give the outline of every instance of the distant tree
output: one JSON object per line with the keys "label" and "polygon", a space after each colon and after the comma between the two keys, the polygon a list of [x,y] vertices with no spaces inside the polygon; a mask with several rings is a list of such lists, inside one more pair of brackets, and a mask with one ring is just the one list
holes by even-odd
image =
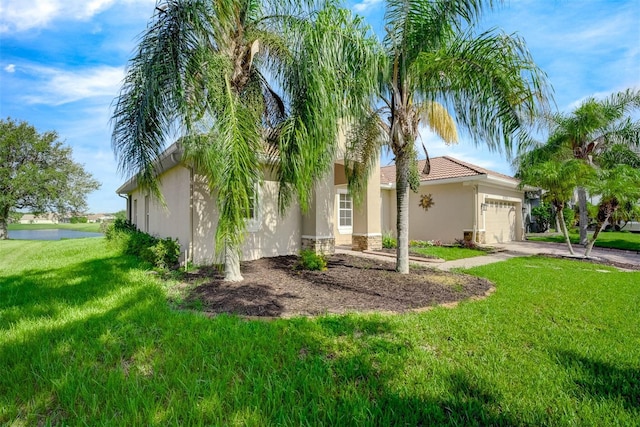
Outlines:
{"label": "distant tree", "polygon": [[54,130],[39,134],[33,126],[23,121],[19,123],[9,118],[0,122],[0,239],[8,239],[7,226],[11,211],[19,209],[28,209],[36,214],[49,211],[62,214],[83,212],[86,208],[86,195],[101,186],[80,164],[73,162],[71,148],[64,146]]}
{"label": "distant tree", "polygon": [[127,220],[127,214],[126,210],[121,210],[117,212],[112,215],[117,219],[124,220],[122,221]]}

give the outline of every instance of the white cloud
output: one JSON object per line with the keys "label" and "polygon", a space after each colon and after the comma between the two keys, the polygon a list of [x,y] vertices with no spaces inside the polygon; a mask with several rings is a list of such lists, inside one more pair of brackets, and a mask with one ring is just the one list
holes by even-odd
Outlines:
{"label": "white cloud", "polygon": [[369,11],[374,8],[380,3],[383,1],[381,0],[363,0],[362,2],[355,4],[352,8],[355,12],[359,12],[360,13]]}
{"label": "white cloud", "polygon": [[99,66],[95,68],[76,71],[69,71],[50,68],[39,67],[31,69],[36,78],[42,82],[37,85],[38,94],[29,94],[25,95],[25,102],[33,104],[61,105],[83,99],[104,96],[114,97],[118,94],[124,75],[124,67]]}
{"label": "white cloud", "polygon": [[13,73],[15,72],[15,64],[8,64],[4,69],[6,72]]}
{"label": "white cloud", "polygon": [[126,4],[137,3],[155,4],[155,0],[33,0],[29,1],[21,0],[4,0],[0,5],[0,33],[9,32],[19,32],[37,28],[42,28],[59,19],[72,20],[89,20],[94,16],[112,7],[117,3],[122,3]]}

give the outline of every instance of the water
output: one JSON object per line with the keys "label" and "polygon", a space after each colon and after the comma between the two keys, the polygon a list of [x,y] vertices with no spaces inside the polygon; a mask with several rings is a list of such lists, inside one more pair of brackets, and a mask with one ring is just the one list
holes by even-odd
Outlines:
{"label": "water", "polygon": [[9,239],[26,240],[53,240],[68,239],[92,237],[102,237],[103,233],[77,231],[73,230],[59,229],[39,229],[37,230],[9,230],[8,235]]}

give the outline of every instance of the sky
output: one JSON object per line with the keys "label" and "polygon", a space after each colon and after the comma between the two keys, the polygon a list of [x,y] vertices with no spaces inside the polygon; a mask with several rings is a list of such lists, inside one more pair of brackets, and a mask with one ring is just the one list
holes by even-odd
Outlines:
{"label": "sky", "polygon": [[[111,117],[114,100],[118,95],[127,64],[153,12],[157,0],[0,0],[0,117],[29,122],[40,132],[55,130],[66,144],[72,147],[75,161],[82,164],[103,186],[88,197],[89,211],[93,213],[114,212],[125,208],[125,201],[114,192],[128,178],[118,173],[116,160],[111,148]],[[640,88],[640,0],[512,0],[483,18],[481,28],[495,28],[523,37],[536,63],[545,72],[552,87],[557,110],[568,113],[588,97],[600,98],[627,88]],[[447,146],[424,129],[420,134],[432,157],[447,155],[505,174],[514,174],[505,156],[464,140],[454,146]],[[364,0],[345,3],[356,13],[363,15],[377,32],[383,28],[384,0]],[[389,155],[382,155],[383,166],[391,161]]]}

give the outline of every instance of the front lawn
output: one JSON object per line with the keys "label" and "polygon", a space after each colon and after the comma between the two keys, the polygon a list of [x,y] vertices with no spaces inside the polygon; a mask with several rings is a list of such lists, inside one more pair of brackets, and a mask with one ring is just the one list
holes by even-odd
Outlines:
{"label": "front lawn", "polygon": [[100,227],[101,223],[77,223],[73,224],[69,223],[45,224],[21,224],[13,223],[8,225],[8,230],[31,230],[54,229],[63,229],[76,231],[93,232],[101,232]]}
{"label": "front lawn", "polygon": [[485,255],[488,253],[484,250],[447,246],[431,246],[429,247],[410,247],[409,249],[410,253],[414,253],[420,255],[430,257],[440,258],[448,261]]}
{"label": "front lawn", "polygon": [[498,290],[486,300],[465,302],[453,309],[439,308],[426,312],[401,315],[346,315],[259,321],[224,315],[210,318],[198,313],[172,310],[166,299],[172,285],[139,268],[135,260],[107,250],[101,238],[54,241],[0,241],[0,424],[33,425],[392,425],[638,425],[640,393],[640,273],[621,273],[607,267],[575,261],[540,258],[519,258],[474,269],[471,273],[493,280]]}
{"label": "front lawn", "polygon": [[[598,237],[595,244],[596,247],[619,249],[636,251],[640,251],[640,233],[633,233],[626,231],[618,232],[613,231],[609,232],[601,232]],[[528,235],[527,240],[565,243],[564,235],[560,234],[546,235],[542,234]],[[577,244],[579,241],[579,234],[576,232],[570,232],[570,238],[572,242]],[[591,237],[593,233],[589,231],[589,237]]]}

